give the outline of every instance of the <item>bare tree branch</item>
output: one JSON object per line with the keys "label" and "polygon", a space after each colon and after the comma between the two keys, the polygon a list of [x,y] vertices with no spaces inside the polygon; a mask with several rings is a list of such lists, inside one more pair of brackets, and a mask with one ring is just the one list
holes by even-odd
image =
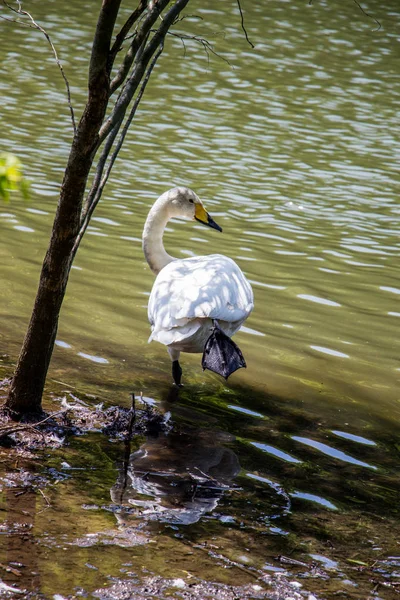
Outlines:
{"label": "bare tree branch", "polygon": [[20,0],[16,0],[19,9],[16,9],[9,4],[6,0],[3,0],[3,4],[13,12],[19,15],[26,16],[28,17],[31,23],[25,23],[17,20],[1,17],[2,19],[15,22],[20,25],[27,26],[39,30],[46,38],[53,52],[57,65],[60,70],[66,86],[68,105],[70,112],[74,133],[76,133],[76,125],[74,112],[71,100],[71,95],[69,83],[64,71],[62,64],[58,57],[56,49],[49,35],[44,28],[39,25],[28,11],[23,10]]}
{"label": "bare tree branch", "polygon": [[253,48],[255,47],[248,37],[247,31],[245,27],[244,21],[244,17],[242,9],[240,0],[237,0],[237,4],[239,9],[241,20],[241,26],[246,38],[246,40],[251,47]]}
{"label": "bare tree branch", "polygon": [[103,0],[102,7],[98,21],[92,48],[89,70],[89,93],[93,86],[93,82],[97,82],[99,76],[105,79],[104,83],[109,89],[109,72],[108,67],[110,52],[111,41],[115,23],[122,0]]}
{"label": "bare tree branch", "polygon": [[147,45],[143,54],[143,59],[147,64],[149,60],[154,53],[156,49],[163,41],[170,27],[175,21],[178,16],[188,3],[189,0],[176,0],[175,4],[171,8],[163,18],[161,24],[159,28],[155,33],[148,45]]}
{"label": "bare tree branch", "polygon": [[129,32],[138,19],[143,13],[147,5],[147,0],[140,0],[138,7],[131,14],[122,27],[117,35],[114,43],[110,51],[109,64],[109,71],[110,73],[115,59],[117,54],[121,49],[122,45],[126,38]]}
{"label": "bare tree branch", "polygon": [[[378,20],[377,18],[365,11],[363,7],[361,5],[358,0],[353,0],[363,14],[374,21],[377,25],[378,27],[374,30],[373,31],[375,32],[380,30],[381,28],[381,24]],[[313,4],[313,0],[309,0],[308,3],[311,6]]]}
{"label": "bare tree branch", "polygon": [[194,19],[203,21],[204,19],[200,15],[192,14],[186,14],[181,16],[175,20],[174,25],[185,20],[190,19]]}
{"label": "bare tree branch", "polygon": [[[115,104],[111,115],[101,128],[99,142],[105,141],[96,169],[94,179],[81,213],[81,220],[80,229],[75,241],[71,257],[72,261],[88,225],[92,214],[100,199],[112,168],[121,148],[130,125],[135,115],[152,72],[163,50],[165,36],[167,35],[169,28],[174,22],[189,0],[177,0],[164,16],[158,29],[154,31],[148,29],[150,22],[155,19],[153,13],[151,19],[145,20],[136,35],[142,38],[145,32],[145,39],[141,46],[136,49],[135,67],[119,96]],[[128,107],[141,81],[141,86],[128,116],[124,124],[117,143],[111,155],[110,154],[123,122]],[[168,0],[161,0],[157,7],[157,13],[161,7],[168,5]],[[152,38],[147,42],[147,37],[153,32]]]}
{"label": "bare tree branch", "polygon": [[113,94],[121,85],[125,80],[137,56],[138,50],[147,39],[149,33],[154,24],[159,17],[161,13],[169,3],[169,0],[158,0],[158,2],[154,2],[146,17],[142,23],[140,29],[136,32],[129,48],[116,75],[111,82],[110,89],[110,94]]}
{"label": "bare tree branch", "polygon": [[372,15],[366,12],[359,2],[357,1],[359,0],[354,0],[354,2],[359,8],[363,14],[374,21],[377,25],[378,27],[373,31],[379,31],[379,30],[381,27],[381,23]]}
{"label": "bare tree branch", "polygon": [[[132,58],[132,63],[135,58],[135,66],[132,73],[121,92],[108,119],[104,123],[100,131],[99,138],[100,145],[113,129],[116,123],[124,118],[128,106],[141,80],[151,58],[157,49],[163,42],[169,28],[187,4],[189,0],[177,0],[163,17],[160,25],[149,42],[145,45],[141,42],[136,52],[136,56]],[[151,25],[151,21],[155,22],[154,15],[155,8],[153,8],[150,17],[143,22],[142,26],[137,35],[138,40],[149,35]],[[168,5],[168,0],[161,0],[157,5],[157,10]]]}
{"label": "bare tree branch", "polygon": [[46,422],[59,416],[63,416],[67,413],[69,409],[66,409],[53,413],[47,416],[39,421],[35,423],[29,424],[9,424],[0,426],[0,436],[2,437],[14,433],[22,431],[29,430],[37,431],[36,428]]}
{"label": "bare tree branch", "polygon": [[185,41],[192,40],[202,45],[207,55],[208,61],[209,63],[209,52],[225,62],[230,66],[232,66],[228,59],[216,52],[211,44],[207,39],[199,37],[194,35],[182,34],[169,31],[168,30],[167,35],[180,39],[183,45],[186,56],[186,48]]}
{"label": "bare tree branch", "polygon": [[110,174],[112,168],[119,153],[128,130],[135,115],[153,70],[163,50],[163,42],[154,56],[150,65],[142,82],[141,87],[130,112],[129,116],[126,120],[117,144],[111,156],[104,175],[102,176],[107,159],[122,123],[121,121],[115,126],[112,132],[108,137],[97,166],[95,179],[86,201],[82,216],[81,224],[81,228],[75,242],[72,254],[72,259],[74,257],[94,211],[99,201]]}

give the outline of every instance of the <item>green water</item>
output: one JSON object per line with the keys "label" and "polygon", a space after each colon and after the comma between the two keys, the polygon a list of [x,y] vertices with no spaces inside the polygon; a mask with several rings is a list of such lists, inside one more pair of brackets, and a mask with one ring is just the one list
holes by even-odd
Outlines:
{"label": "green water", "polygon": [[[209,474],[207,456],[226,455],[230,467],[216,474],[242,490],[228,491],[194,523],[174,525],[191,542],[215,537],[231,560],[265,570],[283,567],[296,574],[296,568],[273,561],[279,553],[324,566],[321,556],[336,562],[327,569],[329,583],[322,577],[305,577],[304,587],[329,594],[344,586],[347,597],[365,598],[372,575],[356,570],[357,564],[393,560],[381,569],[388,582],[398,578],[396,526],[398,522],[400,284],[398,278],[400,220],[398,159],[400,153],[398,64],[400,11],[395,0],[367,5],[380,27],[353,3],[293,2],[245,3],[246,25],[254,50],[244,40],[235,3],[194,3],[189,12],[203,18],[184,21],[179,28],[209,38],[220,56],[207,55],[199,44],[170,38],[74,264],[64,305],[47,388],[94,394],[99,401],[128,404],[130,390],[141,391],[167,413],[182,436],[150,441],[148,470],[153,469],[169,444],[171,462],[187,458],[180,470],[192,470],[199,462]],[[33,190],[28,204],[17,198],[0,206],[0,355],[4,355],[4,375],[16,358],[27,325],[71,139],[71,128],[62,79],[41,33],[0,21],[1,149],[12,151],[22,159]],[[167,250],[177,257],[221,251],[236,260],[253,284],[256,308],[236,338],[249,367],[233,375],[226,386],[213,374],[200,370],[200,356],[183,356],[185,387],[178,401],[170,403],[170,362],[164,347],[148,343],[147,300],[154,279],[142,256],[140,237],[148,209],[160,193],[179,183],[194,188],[223,229],[223,234],[187,223],[170,222],[166,235]],[[46,593],[73,593],[77,586],[100,587],[108,575],[120,576],[124,563],[144,564],[165,576],[165,554],[187,551],[174,530],[162,524],[157,553],[140,544],[129,561],[122,545],[98,546],[94,558],[83,560],[84,549],[63,550],[63,541],[141,520],[136,513],[117,520],[110,506],[123,450],[101,438],[77,443],[67,450],[67,463],[94,464],[94,471],[77,471],[54,487],[51,509],[39,505],[34,534],[43,545],[32,570],[40,573],[39,582],[30,582]],[[25,4],[53,37],[71,84],[73,100],[78,116],[85,99],[87,60],[94,27],[94,3]],[[229,577],[202,551],[195,573],[229,582]],[[62,522],[72,511],[77,526],[73,535]],[[102,574],[90,569],[81,567],[85,562],[96,563]],[[10,510],[9,491],[3,491],[3,506]],[[380,597],[390,597],[390,589],[379,587]],[[342,583],[344,575],[359,586]],[[186,571],[195,568],[186,556]],[[93,512],[81,506],[97,505]]]}

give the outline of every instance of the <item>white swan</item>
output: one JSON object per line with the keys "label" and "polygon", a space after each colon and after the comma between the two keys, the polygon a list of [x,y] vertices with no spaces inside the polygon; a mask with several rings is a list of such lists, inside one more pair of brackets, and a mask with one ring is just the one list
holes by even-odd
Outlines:
{"label": "white swan", "polygon": [[240,327],[253,309],[253,295],[252,288],[239,267],[233,260],[221,254],[175,259],[165,251],[162,239],[166,223],[173,217],[186,217],[222,231],[206,211],[201,201],[193,191],[185,187],[176,187],[161,195],[150,210],[143,230],[143,251],[150,268],[157,276],[152,289],[148,305],[148,315],[152,332],[148,342],[155,340],[167,346],[172,362],[172,373],[175,384],[180,385],[182,372],[179,362],[180,352],[203,353],[202,366],[218,373],[226,378],[236,370],[246,364],[238,347],[230,338]]}

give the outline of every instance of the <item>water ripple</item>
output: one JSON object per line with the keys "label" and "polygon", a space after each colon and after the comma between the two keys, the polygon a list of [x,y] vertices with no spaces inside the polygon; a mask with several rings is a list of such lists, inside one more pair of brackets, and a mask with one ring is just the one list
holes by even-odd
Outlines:
{"label": "water ripple", "polygon": [[19,231],[26,232],[30,233],[36,231],[32,228],[27,226],[19,225],[14,225],[14,229],[18,230]]}
{"label": "water ripple", "polygon": [[326,499],[320,496],[308,493],[298,491],[293,492],[289,494],[292,498],[296,498],[316,503],[321,505],[329,509],[333,510],[337,510],[337,507],[333,503]]}
{"label": "water ripple", "polygon": [[323,298],[312,295],[306,294],[298,294],[297,297],[303,299],[313,302],[325,305],[336,307],[340,307],[342,305],[337,302]]}
{"label": "water ripple", "polygon": [[67,349],[72,347],[71,345],[66,342],[65,342],[61,340],[56,340],[55,343],[55,345],[63,348],[67,348]]}
{"label": "water ripple", "polygon": [[308,438],[296,436],[291,436],[293,440],[301,443],[311,447],[321,452],[326,455],[344,462],[359,466],[365,467],[376,470],[378,468],[365,462],[359,460],[347,454],[328,445]]}
{"label": "water ripple", "polygon": [[350,433],[337,430],[331,430],[333,434],[337,435],[339,437],[352,441],[366,445],[372,446],[376,446],[376,443],[373,441],[368,439],[361,436],[355,435]]}
{"label": "water ripple", "polygon": [[266,417],[260,413],[254,411],[240,406],[234,405],[228,405],[228,408],[246,415],[264,419]]}
{"label": "water ripple", "polygon": [[319,352],[333,356],[343,358],[349,358],[349,355],[339,351],[324,347],[315,345],[310,345],[310,349],[311,348]]}
{"label": "water ripple", "polygon": [[388,286],[380,286],[380,288],[381,290],[390,292],[396,294],[400,294],[400,289]]}
{"label": "water ripple", "polygon": [[302,461],[294,457],[289,454],[278,449],[273,446],[262,443],[255,442],[251,442],[251,445],[265,452],[283,460],[290,463],[296,463],[300,464]]}
{"label": "water ripple", "polygon": [[261,336],[265,337],[265,334],[261,332],[256,330],[242,325],[240,329],[240,331],[251,335]]}
{"label": "water ripple", "polygon": [[81,352],[80,351],[77,355],[91,361],[95,363],[102,364],[108,364],[109,362],[107,359],[99,356],[96,356]]}

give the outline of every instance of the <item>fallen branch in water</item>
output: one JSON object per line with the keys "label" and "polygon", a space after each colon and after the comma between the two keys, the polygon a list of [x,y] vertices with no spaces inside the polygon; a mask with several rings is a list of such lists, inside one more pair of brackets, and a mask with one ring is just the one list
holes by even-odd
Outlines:
{"label": "fallen branch in water", "polygon": [[0,438],[14,433],[28,430],[32,430],[37,433],[41,433],[37,430],[37,427],[50,420],[59,416],[63,416],[67,413],[69,409],[64,409],[64,410],[51,414],[36,423],[29,424],[23,423],[12,423],[14,424],[0,426]]}

